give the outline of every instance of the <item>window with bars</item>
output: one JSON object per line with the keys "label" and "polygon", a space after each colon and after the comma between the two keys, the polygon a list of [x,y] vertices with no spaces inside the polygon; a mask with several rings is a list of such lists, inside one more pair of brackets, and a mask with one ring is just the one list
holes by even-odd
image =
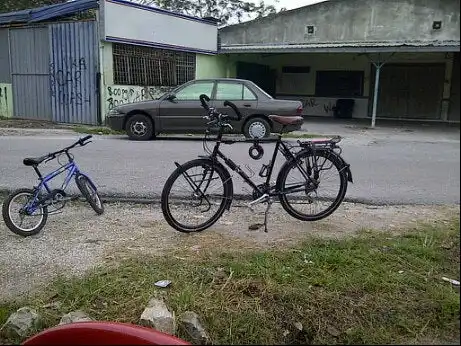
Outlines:
{"label": "window with bars", "polygon": [[114,83],[124,85],[159,86],[175,86],[180,85],[195,78],[196,58],[195,53],[181,52],[133,45],[114,43],[113,48]]}

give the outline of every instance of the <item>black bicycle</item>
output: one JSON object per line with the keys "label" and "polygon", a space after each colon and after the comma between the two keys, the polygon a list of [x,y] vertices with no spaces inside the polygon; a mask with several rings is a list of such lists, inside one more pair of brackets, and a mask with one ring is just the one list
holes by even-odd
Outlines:
{"label": "black bicycle", "polygon": [[[250,208],[257,203],[267,203],[265,215],[264,229],[267,233],[267,216],[274,197],[277,197],[285,211],[295,218],[304,221],[316,221],[327,217],[339,207],[345,196],[349,182],[353,182],[350,166],[341,156],[342,151],[338,144],[342,138],[338,136],[334,138],[290,141],[282,140],[282,135],[288,125],[298,125],[304,121],[301,116],[285,116],[269,115],[270,120],[282,124],[282,129],[275,139],[247,139],[243,140],[223,139],[223,134],[226,128],[232,128],[230,120],[240,120],[242,116],[236,105],[227,100],[223,104],[233,109],[237,118],[218,112],[207,104],[209,97],[202,94],[200,98],[201,104],[208,114],[203,117],[209,121],[203,142],[204,149],[209,154],[182,164],[175,162],[176,168],[165,183],[161,198],[162,212],[169,225],[181,232],[196,232],[205,230],[214,224],[231,205],[234,193],[232,177],[224,165],[237,172],[252,189],[252,201],[248,203]],[[220,144],[232,144],[238,142],[252,143],[248,154],[255,160],[261,159],[264,151],[260,143],[275,142],[275,146],[270,163],[262,165],[259,176],[266,179],[262,184],[256,184],[243,169],[220,151]],[[279,171],[275,184],[270,184],[274,165],[279,151],[286,160]],[[212,129],[218,129],[214,147],[211,151],[206,144]],[[330,180],[327,173],[334,173],[330,176],[337,183],[330,191],[327,187]],[[326,190],[325,194],[319,192]],[[313,210],[316,206],[320,209]]]}

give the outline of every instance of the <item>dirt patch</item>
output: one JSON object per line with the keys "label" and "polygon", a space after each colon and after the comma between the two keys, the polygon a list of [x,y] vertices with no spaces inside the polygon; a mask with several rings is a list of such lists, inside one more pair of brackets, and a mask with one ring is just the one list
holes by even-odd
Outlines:
{"label": "dirt patch", "polygon": [[0,118],[0,128],[13,128],[36,129],[66,129],[70,127],[70,125],[60,124],[50,121],[40,120],[9,118]]}
{"label": "dirt patch", "polygon": [[0,255],[0,300],[7,300],[34,290],[59,274],[80,275],[92,267],[135,255],[140,256],[148,254],[169,256],[169,250],[186,247],[198,250],[208,247],[232,247],[236,249],[277,247],[290,245],[311,235],[332,238],[348,236],[364,229],[384,230],[391,233],[402,228],[414,227],[423,222],[443,222],[459,214],[459,206],[401,206],[377,207],[358,204],[344,203],[335,213],[325,220],[314,222],[304,222],[295,220],[285,213],[280,205],[274,205],[271,211],[268,234],[261,229],[250,232],[249,225],[262,222],[264,214],[254,214],[242,203],[234,205],[212,228],[197,234],[184,234],[174,231],[165,221],[158,205],[139,205],[124,203],[116,203],[106,204],[106,212],[101,216],[97,216],[87,204],[77,202],[66,207],[62,213],[50,216],[47,224],[39,235],[26,238],[19,237],[8,230],[4,223],[0,222],[0,241],[2,248]]}

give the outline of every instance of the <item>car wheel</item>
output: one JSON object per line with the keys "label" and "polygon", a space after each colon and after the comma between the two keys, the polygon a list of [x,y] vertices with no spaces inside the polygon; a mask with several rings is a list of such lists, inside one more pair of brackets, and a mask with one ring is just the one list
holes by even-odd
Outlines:
{"label": "car wheel", "polygon": [[259,117],[254,117],[256,118],[252,118],[246,122],[243,129],[243,133],[246,138],[261,138],[268,137],[270,134],[271,129],[269,124],[267,120],[264,119]]}
{"label": "car wheel", "polygon": [[153,124],[151,119],[147,116],[143,114],[135,114],[128,119],[126,126],[126,131],[128,135],[131,140],[137,140],[139,141],[152,139],[153,135]]}

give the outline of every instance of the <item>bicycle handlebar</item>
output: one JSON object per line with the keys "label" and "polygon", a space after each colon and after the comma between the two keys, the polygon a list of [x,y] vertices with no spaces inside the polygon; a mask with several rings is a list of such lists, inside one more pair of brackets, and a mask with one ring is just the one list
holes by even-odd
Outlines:
{"label": "bicycle handlebar", "polygon": [[50,158],[48,160],[54,159],[56,156],[57,155],[66,152],[71,149],[78,145],[83,146],[89,144],[87,143],[91,143],[87,141],[92,138],[92,135],[88,135],[82,138],[81,138],[71,145],[55,152],[51,153],[50,152],[47,156]]}
{"label": "bicycle handlebar", "polygon": [[210,101],[210,98],[205,94],[201,94],[199,97],[202,107],[206,110],[209,111],[210,109],[207,103],[206,102]]}
{"label": "bicycle handlebar", "polygon": [[[207,103],[208,101],[209,103],[210,99],[206,94],[201,94],[199,97],[202,106],[206,111],[210,113],[211,116],[215,115],[219,116],[223,114],[217,112],[213,109],[211,109]],[[236,105],[230,101],[226,100],[224,102],[224,106],[231,107],[237,116],[237,117],[232,119],[239,121],[242,119],[242,115]]]}
{"label": "bicycle handlebar", "polygon": [[237,116],[237,120],[241,120],[242,119],[242,115],[235,104],[227,100],[224,101],[224,106],[228,106],[233,109]]}

